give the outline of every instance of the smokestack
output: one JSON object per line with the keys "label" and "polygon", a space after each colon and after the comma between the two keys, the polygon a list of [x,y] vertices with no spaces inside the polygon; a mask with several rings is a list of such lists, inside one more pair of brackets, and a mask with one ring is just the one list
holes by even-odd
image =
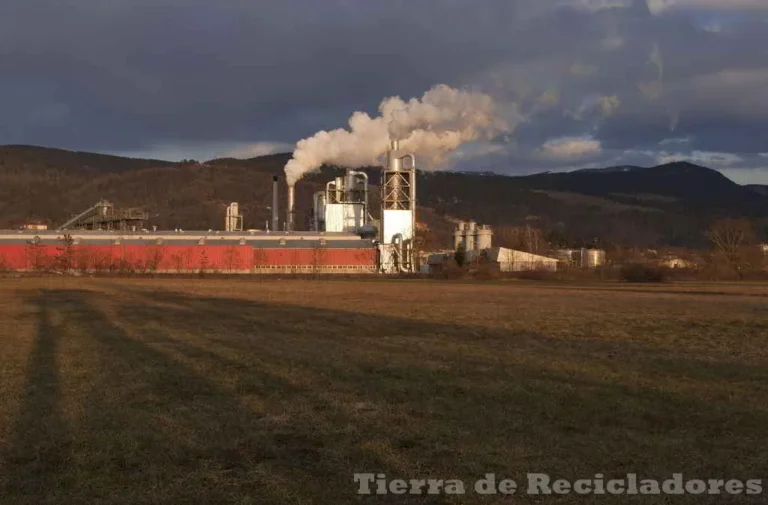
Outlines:
{"label": "smokestack", "polygon": [[295,223],[295,187],[292,183],[288,187],[287,223],[287,231],[293,231]]}
{"label": "smokestack", "polygon": [[388,152],[388,169],[394,171],[399,171],[402,167],[402,163],[400,158],[399,145],[399,140],[392,140]]}
{"label": "smokestack", "polygon": [[272,224],[271,226],[273,231],[279,231],[279,212],[278,207],[279,203],[278,199],[278,176],[273,176],[273,184],[272,207]]}

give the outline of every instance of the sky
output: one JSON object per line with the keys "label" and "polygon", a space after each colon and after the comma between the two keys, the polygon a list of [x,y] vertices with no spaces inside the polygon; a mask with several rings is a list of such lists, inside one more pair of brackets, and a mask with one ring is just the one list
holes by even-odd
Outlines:
{"label": "sky", "polygon": [[291,151],[296,142],[319,131],[343,127],[357,109],[374,114],[383,97],[416,97],[438,83],[490,94],[496,102],[499,114],[516,126],[513,133],[462,148],[443,168],[516,174],[632,164],[650,165],[682,159],[718,169],[739,183],[768,183],[768,0],[280,0],[2,0],[0,8],[0,144],[26,144],[166,159],[207,159],[227,155],[242,157]]}

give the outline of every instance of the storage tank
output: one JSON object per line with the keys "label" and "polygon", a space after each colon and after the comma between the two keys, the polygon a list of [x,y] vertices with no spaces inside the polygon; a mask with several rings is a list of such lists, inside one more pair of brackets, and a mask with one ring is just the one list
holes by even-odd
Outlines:
{"label": "storage tank", "polygon": [[605,251],[598,249],[589,249],[584,251],[582,260],[584,265],[588,268],[595,268],[604,264],[605,262]]}
{"label": "storage tank", "polygon": [[487,224],[477,228],[476,237],[476,247],[479,251],[490,249],[492,246],[492,232],[491,228]]}
{"label": "storage tank", "polygon": [[464,242],[464,238],[465,222],[461,221],[457,223],[457,226],[454,232],[454,249],[457,250],[461,247]]}
{"label": "storage tank", "polygon": [[470,221],[465,228],[464,233],[464,247],[465,251],[474,251],[476,248],[476,237],[477,227],[476,222]]}

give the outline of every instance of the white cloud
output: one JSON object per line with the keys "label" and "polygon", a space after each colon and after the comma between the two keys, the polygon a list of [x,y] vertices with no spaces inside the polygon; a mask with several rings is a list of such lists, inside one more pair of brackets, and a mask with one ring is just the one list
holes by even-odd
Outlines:
{"label": "white cloud", "polygon": [[561,98],[560,91],[555,88],[551,88],[540,95],[537,101],[538,104],[546,106],[547,105],[555,105],[559,103]]}
{"label": "white cloud", "polygon": [[752,69],[727,68],[715,73],[699,76],[694,79],[693,85],[703,93],[721,93],[723,89],[731,89],[740,92],[745,88],[762,87],[768,85],[768,69],[760,68]]}
{"label": "white cloud", "polygon": [[599,109],[602,117],[609,117],[613,115],[617,112],[621,105],[619,98],[615,94],[610,96],[604,96],[600,97],[599,102]]}
{"label": "white cloud", "polygon": [[663,140],[659,142],[659,145],[664,146],[672,144],[685,144],[690,143],[693,139],[690,137],[676,137],[674,138],[668,138]]}
{"label": "white cloud", "polygon": [[663,95],[664,89],[664,63],[662,54],[658,44],[654,44],[650,56],[649,54],[648,64],[654,68],[657,74],[655,80],[639,83],[638,88],[648,101],[652,102],[658,100]]}
{"label": "white cloud", "polygon": [[633,0],[566,0],[560,3],[570,7],[577,8],[594,12],[605,9],[620,8],[628,8],[632,6]]}
{"label": "white cloud", "polygon": [[225,157],[240,158],[251,158],[273,154],[283,152],[291,152],[294,146],[290,144],[277,142],[264,141],[251,144],[240,146],[224,154]]}
{"label": "white cloud", "polygon": [[551,139],[546,142],[538,149],[537,153],[538,157],[549,160],[566,161],[573,161],[580,160],[600,154],[602,151],[601,142],[590,137],[563,137],[555,139]]}
{"label": "white cloud", "polygon": [[586,116],[593,117],[595,112],[602,118],[607,118],[616,114],[621,106],[621,102],[617,95],[593,95],[584,98],[576,111],[566,109],[564,112],[564,117],[570,117],[578,121],[584,120]]}
{"label": "white cloud", "polygon": [[113,153],[121,156],[156,159],[171,161],[180,161],[186,159],[194,159],[200,161],[226,157],[231,158],[250,158],[283,152],[290,152],[294,149],[292,144],[268,141],[263,141],[250,144],[246,143],[229,142],[185,143],[156,145],[144,149],[123,151]]}
{"label": "white cloud", "polygon": [[569,70],[570,74],[581,77],[589,76],[595,74],[598,70],[597,66],[581,61],[575,61],[571,66]]}
{"label": "white cloud", "polygon": [[611,51],[619,49],[625,45],[626,40],[623,36],[615,35],[609,35],[605,37],[601,40],[600,45],[603,49]]}
{"label": "white cloud", "polygon": [[650,12],[657,15],[669,10],[680,9],[703,9],[725,11],[752,10],[764,10],[768,11],[768,3],[764,0],[647,0],[648,7]]}
{"label": "white cloud", "polygon": [[694,151],[688,154],[682,153],[670,153],[663,151],[657,155],[657,164],[664,164],[679,161],[685,161],[706,166],[711,168],[726,167],[732,166],[742,162],[744,160],[739,156],[731,153],[727,153],[704,151]]}

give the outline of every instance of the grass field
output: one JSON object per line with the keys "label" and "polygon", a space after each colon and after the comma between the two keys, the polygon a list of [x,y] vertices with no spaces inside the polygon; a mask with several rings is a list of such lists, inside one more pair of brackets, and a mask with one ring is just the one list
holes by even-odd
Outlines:
{"label": "grass field", "polygon": [[524,485],[527,472],[539,472],[570,479],[638,474],[643,478],[665,479],[680,471],[688,478],[765,479],[768,442],[768,285],[687,284],[650,286],[390,281],[139,280],[50,278],[0,280],[0,504],[132,504],[555,503],[765,503],[767,495],[723,497],[479,496],[468,486],[466,496],[357,496],[354,472],[383,472],[390,478],[458,478],[470,483],[490,472]]}

